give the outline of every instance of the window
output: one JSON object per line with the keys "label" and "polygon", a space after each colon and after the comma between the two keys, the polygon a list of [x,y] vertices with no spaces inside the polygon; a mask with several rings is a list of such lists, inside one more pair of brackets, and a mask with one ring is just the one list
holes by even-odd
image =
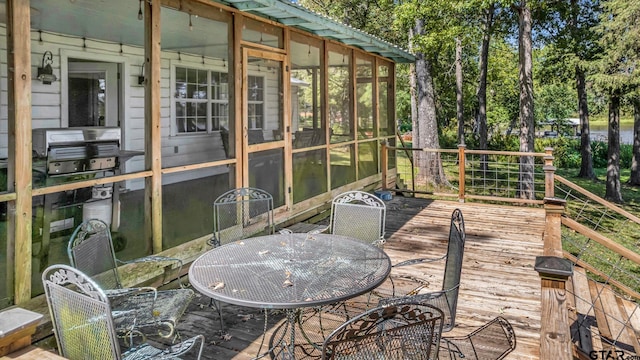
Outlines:
{"label": "window", "polygon": [[220,130],[228,127],[228,103],[229,99],[228,74],[223,72],[181,67],[175,67],[175,121],[176,127],[175,132],[179,134],[197,134]]}
{"label": "window", "polygon": [[264,85],[265,77],[248,75],[248,111],[249,129],[263,129],[264,109],[264,96],[265,90]]}

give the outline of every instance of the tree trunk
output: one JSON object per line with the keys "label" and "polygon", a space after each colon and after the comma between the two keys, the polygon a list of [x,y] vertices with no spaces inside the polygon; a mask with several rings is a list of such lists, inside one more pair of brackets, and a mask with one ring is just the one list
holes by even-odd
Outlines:
{"label": "tree trunk", "polygon": [[[522,0],[518,9],[519,21],[519,61],[520,95],[519,107],[520,115],[520,152],[530,152],[534,151],[534,112],[533,81],[531,12],[526,0]],[[529,199],[534,199],[534,160],[533,156],[520,156],[520,168],[519,181],[520,187],[518,191],[520,198]]]}
{"label": "tree trunk", "polygon": [[[485,25],[480,52],[479,65],[479,75],[477,95],[478,109],[477,121],[479,134],[479,146],[480,150],[488,150],[487,112],[486,105],[488,63],[489,49],[491,32],[494,13],[494,4],[491,4],[485,12]],[[481,158],[481,169],[484,171],[488,170],[488,157],[484,154]]]}
{"label": "tree trunk", "polygon": [[458,144],[465,145],[464,124],[464,115],[463,92],[463,79],[462,56],[462,42],[460,36],[456,37],[455,62],[456,88],[456,110],[458,125]]}
{"label": "tree trunk", "polygon": [[623,201],[621,193],[620,172],[619,160],[620,156],[620,92],[619,90],[613,90],[610,92],[609,107],[608,130],[608,159],[607,166],[606,189],[605,199],[617,203],[622,203]]}
{"label": "tree trunk", "polygon": [[[417,148],[440,149],[439,143],[437,123],[435,103],[435,93],[431,71],[430,64],[424,53],[416,52],[415,75],[415,86],[417,117],[417,135],[414,128],[413,141]],[[414,163],[418,170],[416,180],[422,184],[430,183],[434,185],[441,185],[447,183],[439,153],[416,151],[414,154]],[[418,19],[413,30],[413,35],[418,35],[423,34],[424,28],[423,29],[424,21]]]}
{"label": "tree trunk", "polygon": [[585,78],[584,71],[578,66],[576,66],[576,86],[579,104],[578,102],[580,123],[581,139],[581,168],[578,177],[591,179],[595,179],[595,175],[593,167],[593,161],[591,147],[589,123],[589,118],[587,98]]}
{"label": "tree trunk", "polygon": [[635,95],[632,101],[634,110],[633,142],[633,149],[631,169],[629,183],[631,185],[637,186],[640,185],[640,98]]}

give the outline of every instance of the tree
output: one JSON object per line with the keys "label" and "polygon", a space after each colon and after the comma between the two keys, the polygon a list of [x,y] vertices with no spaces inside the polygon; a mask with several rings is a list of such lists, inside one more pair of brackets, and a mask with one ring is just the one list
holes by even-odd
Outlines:
{"label": "tree", "polygon": [[[519,4],[515,4],[514,7],[518,14],[519,33],[518,31],[519,57],[520,97],[519,105],[520,117],[520,152],[532,152],[534,149],[534,106],[533,83],[532,36],[532,23],[531,10],[527,0],[521,0]],[[520,185],[519,194],[521,198],[534,199],[534,160],[533,156],[520,156],[520,162],[519,181]]]}
{"label": "tree", "polygon": [[629,183],[631,185],[640,185],[640,98],[638,94],[632,97],[632,101],[634,112],[633,139],[633,151],[631,169]]}
{"label": "tree", "polygon": [[[435,93],[431,65],[424,52],[416,51],[416,61],[413,69],[415,76],[412,77],[413,82],[412,86],[415,100],[415,110],[413,113],[413,139],[414,147],[436,149],[440,148],[438,134],[438,127],[436,114]],[[414,152],[414,162],[418,169],[418,180],[429,182],[438,185],[446,182],[446,178],[439,154],[426,152]],[[414,27],[410,33],[410,39],[425,35],[424,20],[416,18]]]}
{"label": "tree", "polygon": [[462,40],[460,36],[456,37],[455,54],[455,63],[456,71],[455,69],[456,79],[456,115],[458,124],[457,128],[458,138],[458,143],[463,145],[465,144],[464,129],[464,111],[463,88],[463,76],[462,53],[463,51]]}
{"label": "tree", "polygon": [[[615,62],[611,64],[614,71],[611,76],[617,78],[614,84],[618,84],[615,88],[629,95],[634,109],[634,137],[631,173],[629,184],[634,185],[640,185],[640,147],[640,120],[638,98],[638,90],[640,86],[640,76],[637,69],[640,64],[640,28],[638,24],[640,20],[640,3],[617,0],[610,0],[603,3],[605,9],[607,13],[606,21],[603,20],[605,34],[602,39],[606,50],[606,56],[610,56]],[[607,175],[607,194],[610,186],[616,186],[615,182],[609,185],[609,169]]]}
{"label": "tree", "polygon": [[[410,49],[416,54],[416,61],[413,67],[416,76],[412,77],[413,134],[414,147],[440,149],[437,110],[438,106],[437,93],[434,81],[435,76],[433,66],[438,63],[438,58],[442,53],[447,54],[454,48],[455,38],[459,33],[458,29],[454,25],[458,20],[456,16],[456,4],[451,2],[410,0],[400,4],[396,8],[395,28],[399,31],[405,31],[410,34]],[[440,185],[447,183],[439,154],[424,152],[414,152],[414,162],[418,168],[418,180],[422,182]]]}
{"label": "tree", "polygon": [[624,95],[634,92],[638,87],[640,81],[636,68],[639,62],[640,42],[640,29],[636,26],[629,26],[629,24],[637,24],[640,17],[640,5],[620,0],[608,0],[603,3],[603,12],[600,17],[601,21],[597,27],[600,37],[599,44],[603,50],[598,58],[592,62],[594,72],[591,77],[595,84],[607,92],[609,99],[609,117],[607,176],[605,198],[611,201],[619,203],[623,202],[620,187],[620,139],[619,135],[620,117],[620,103]]}
{"label": "tree", "polygon": [[608,150],[607,173],[605,199],[618,203],[623,203],[621,192],[620,175],[620,106],[621,90],[616,88],[609,89],[608,135]]}
{"label": "tree", "polygon": [[556,81],[574,81],[577,94],[577,107],[580,123],[581,145],[580,144],[581,166],[578,177],[594,179],[593,161],[591,148],[586,74],[587,76],[587,63],[595,59],[601,50],[597,42],[597,33],[593,28],[599,21],[599,0],[571,0],[567,2],[558,2],[554,7],[550,8],[554,14],[548,22],[546,41],[551,50],[546,52],[543,68],[546,74],[540,78],[552,79]]}
{"label": "tree", "polygon": [[[495,6],[492,2],[484,12],[483,27],[483,32],[478,64],[479,70],[479,74],[477,92],[478,111],[477,116],[477,123],[479,135],[479,150],[488,150],[487,111],[487,78],[488,68],[489,48],[493,24],[493,19],[495,10]],[[482,162],[482,169],[487,171],[487,157],[483,155]]]}

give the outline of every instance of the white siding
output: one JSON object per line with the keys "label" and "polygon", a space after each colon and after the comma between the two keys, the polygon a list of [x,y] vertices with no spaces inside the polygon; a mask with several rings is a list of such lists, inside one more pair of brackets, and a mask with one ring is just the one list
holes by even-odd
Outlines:
{"label": "white siding", "polygon": [[[63,72],[61,68],[62,60],[61,54],[79,54],[88,59],[122,63],[123,72],[121,76],[123,93],[120,97],[122,140],[122,149],[144,151],[144,87],[138,84],[138,76],[142,74],[141,66],[144,61],[144,52],[142,48],[100,41],[86,40],[47,33],[43,33],[41,42],[38,32],[32,31],[32,128],[54,128],[63,126],[61,110],[62,92],[61,79]],[[219,133],[191,136],[171,136],[172,117],[171,112],[171,61],[178,61],[178,53],[163,53],[161,61],[161,122],[163,167],[190,164],[226,158]],[[6,28],[1,24],[0,29],[0,158],[8,157],[7,124],[8,118]],[[48,86],[35,79],[44,51],[50,51],[53,55],[53,71],[58,80]],[[127,161],[124,166],[126,172],[131,172],[144,170],[144,158],[140,156]],[[191,57],[182,53],[180,63],[186,66],[202,63],[202,57]],[[167,176],[165,181],[179,180],[182,176]],[[212,170],[200,172],[204,175],[212,174]],[[195,172],[189,172],[190,176],[194,176]]]}

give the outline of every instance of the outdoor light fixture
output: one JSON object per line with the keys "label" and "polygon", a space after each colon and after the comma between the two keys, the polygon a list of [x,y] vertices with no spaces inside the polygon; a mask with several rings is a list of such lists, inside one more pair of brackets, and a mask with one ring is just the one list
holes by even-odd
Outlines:
{"label": "outdoor light fixture", "polygon": [[37,78],[44,84],[48,85],[57,80],[57,77],[53,73],[52,65],[53,61],[53,57],[51,51],[45,51],[44,55],[43,53],[42,67],[38,67],[37,72]]}

